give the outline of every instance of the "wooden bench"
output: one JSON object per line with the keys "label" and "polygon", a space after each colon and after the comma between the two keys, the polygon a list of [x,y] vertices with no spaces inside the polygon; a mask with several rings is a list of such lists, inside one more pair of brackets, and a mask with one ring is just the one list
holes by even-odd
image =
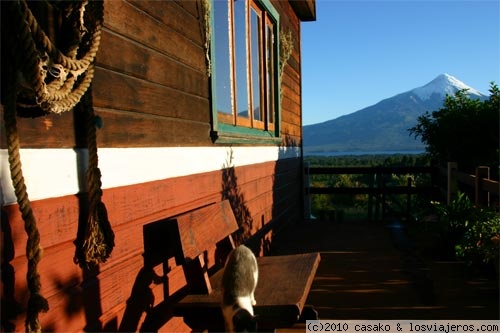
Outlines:
{"label": "wooden bench", "polygon": [[[167,237],[172,240],[175,247],[174,253],[177,265],[182,265],[190,293],[174,305],[174,315],[183,317],[186,324],[195,330],[224,331],[222,312],[220,308],[222,268],[229,251],[235,246],[231,234],[237,232],[239,228],[229,202],[226,200],[191,211],[167,220],[176,226],[168,229],[174,231],[176,235]],[[257,305],[253,308],[258,318],[259,330],[290,326],[302,319],[317,319],[315,315],[304,318],[305,313],[317,314],[312,308],[304,306],[320,260],[319,252],[293,255],[258,257],[259,279],[255,294]],[[214,274],[210,274],[212,270],[216,270]]]}

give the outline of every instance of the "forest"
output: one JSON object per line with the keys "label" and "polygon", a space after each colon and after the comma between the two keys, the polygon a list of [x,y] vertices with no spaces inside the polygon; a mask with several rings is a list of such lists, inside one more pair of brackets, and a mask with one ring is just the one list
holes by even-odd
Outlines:
{"label": "forest", "polygon": [[[427,154],[403,154],[369,155],[321,156],[304,156],[304,161],[310,167],[410,167],[430,166]],[[314,194],[310,196],[311,213],[314,217],[340,220],[349,219],[369,218],[370,200],[374,199],[367,194]],[[354,188],[380,186],[380,180],[374,180],[374,175],[370,174],[316,174],[309,177],[309,186],[316,187]],[[422,174],[390,174],[383,177],[384,186],[407,186],[409,177],[413,186],[419,185],[430,186],[430,175]],[[392,195],[384,198],[393,210],[405,210],[407,195]],[[414,207],[424,205],[431,198],[420,198],[414,195]]]}

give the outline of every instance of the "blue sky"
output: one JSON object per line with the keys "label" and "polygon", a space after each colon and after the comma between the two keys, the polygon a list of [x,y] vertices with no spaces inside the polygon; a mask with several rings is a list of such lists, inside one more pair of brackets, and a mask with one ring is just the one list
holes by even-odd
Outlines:
{"label": "blue sky", "polygon": [[389,0],[316,0],[317,21],[313,22],[302,22],[303,125],[307,125],[333,119],[374,104],[381,100],[426,84],[440,74],[447,73],[487,95],[490,82],[495,81],[500,87],[500,1],[496,0]]}

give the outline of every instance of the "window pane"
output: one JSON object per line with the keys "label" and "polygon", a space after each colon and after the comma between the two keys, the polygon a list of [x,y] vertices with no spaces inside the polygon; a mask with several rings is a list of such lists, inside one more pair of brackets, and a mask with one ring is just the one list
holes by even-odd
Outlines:
{"label": "window pane", "polygon": [[217,112],[232,114],[231,91],[231,75],[230,48],[229,37],[230,39],[229,18],[229,0],[215,0],[213,4],[215,35],[215,51],[216,99],[216,104]]}
{"label": "window pane", "polygon": [[243,117],[249,117],[248,108],[249,110],[248,90],[247,63],[247,57],[246,12],[246,0],[234,0],[234,18],[235,40],[235,51],[236,67],[236,93],[237,115]]}
{"label": "window pane", "polygon": [[[268,134],[256,130],[266,130],[274,136],[279,122],[279,96],[277,58],[277,27],[279,23],[279,15],[268,0],[208,0],[212,2],[213,26],[212,40],[213,84],[213,114],[221,124],[230,124],[234,126],[214,127],[216,131],[242,133],[259,136]],[[253,130],[243,130],[244,126]]]}
{"label": "window pane", "polygon": [[251,59],[252,81],[252,104],[254,115],[254,120],[263,120],[261,114],[261,105],[260,82],[261,84],[260,75],[260,50],[261,40],[260,36],[261,24],[261,19],[258,13],[252,8],[251,13],[251,37]]}
{"label": "window pane", "polygon": [[274,100],[275,96],[274,92],[275,88],[275,71],[274,66],[275,62],[274,45],[274,40],[273,27],[271,22],[266,21],[266,81],[267,103],[267,119],[268,123],[274,123],[274,111],[275,113],[274,104]]}

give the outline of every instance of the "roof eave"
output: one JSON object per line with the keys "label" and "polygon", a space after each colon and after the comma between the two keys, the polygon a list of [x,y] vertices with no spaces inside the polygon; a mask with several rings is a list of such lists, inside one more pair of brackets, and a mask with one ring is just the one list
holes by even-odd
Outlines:
{"label": "roof eave", "polygon": [[301,21],[316,21],[316,0],[289,0],[290,3],[298,17]]}

